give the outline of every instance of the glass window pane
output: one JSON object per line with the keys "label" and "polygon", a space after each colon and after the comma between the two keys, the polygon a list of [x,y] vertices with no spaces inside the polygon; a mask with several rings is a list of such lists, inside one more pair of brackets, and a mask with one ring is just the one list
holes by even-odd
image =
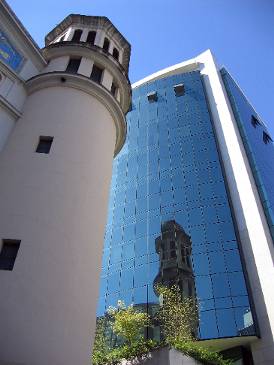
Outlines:
{"label": "glass window pane", "polygon": [[[120,290],[125,290],[129,289],[133,287],[133,269],[124,269],[123,271],[122,269],[121,275]],[[122,297],[121,299],[123,299]]]}

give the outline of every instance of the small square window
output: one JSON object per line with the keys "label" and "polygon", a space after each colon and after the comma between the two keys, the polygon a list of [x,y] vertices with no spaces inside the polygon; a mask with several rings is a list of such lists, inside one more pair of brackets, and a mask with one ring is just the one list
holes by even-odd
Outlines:
{"label": "small square window", "polygon": [[261,125],[261,124],[257,118],[253,115],[251,117],[251,122],[254,128],[255,126],[255,128],[260,125]]}
{"label": "small square window", "polygon": [[50,151],[53,140],[53,137],[47,136],[40,136],[39,142],[36,151],[37,153],[41,153],[48,154]]}
{"label": "small square window", "polygon": [[273,141],[269,134],[267,134],[264,130],[263,132],[263,140],[265,144],[267,144],[271,142],[273,142]]}
{"label": "small square window", "polygon": [[185,93],[185,89],[184,84],[176,84],[178,85],[174,85],[174,90],[175,94],[178,98],[178,96],[183,96]]}
{"label": "small square window", "polygon": [[0,253],[0,270],[13,270],[14,265],[20,245],[21,241],[19,240],[7,239],[3,239],[2,241],[2,245]]}
{"label": "small square window", "polygon": [[151,92],[147,94],[147,98],[150,103],[155,102],[156,102],[158,98],[157,96],[157,92],[156,91],[152,91],[154,92]]}

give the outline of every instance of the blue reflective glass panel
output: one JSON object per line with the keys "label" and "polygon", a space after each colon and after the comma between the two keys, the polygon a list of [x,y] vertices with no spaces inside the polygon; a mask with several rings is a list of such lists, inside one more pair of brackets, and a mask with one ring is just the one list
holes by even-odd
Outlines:
{"label": "blue reflective glass panel", "polygon": [[[246,287],[236,236],[212,125],[204,93],[200,72],[196,71],[168,77],[145,84],[133,90],[133,108],[127,115],[128,127],[127,140],[121,151],[114,160],[108,219],[105,240],[105,248],[98,315],[102,314],[110,304],[115,305],[115,300],[124,299],[128,304],[131,300],[138,309],[154,313],[159,305],[159,298],[155,288],[155,284],[171,285],[175,283],[179,286],[183,295],[191,296],[198,302],[200,319],[197,335],[202,339],[255,334]],[[173,86],[180,83],[185,84],[185,95],[176,98]],[[147,94],[152,91],[157,91],[158,99],[155,103],[148,103]],[[154,338],[159,338],[159,329],[152,330]]]}

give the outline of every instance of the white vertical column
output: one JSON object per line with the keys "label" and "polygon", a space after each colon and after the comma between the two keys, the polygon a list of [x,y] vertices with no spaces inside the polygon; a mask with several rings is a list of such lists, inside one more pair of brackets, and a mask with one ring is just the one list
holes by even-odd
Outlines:
{"label": "white vertical column", "polygon": [[108,70],[105,69],[103,73],[102,84],[104,86],[109,90],[111,89],[112,81],[113,83],[113,77]]}
{"label": "white vertical column", "polygon": [[92,69],[94,62],[90,59],[88,59],[84,57],[82,57],[80,65],[78,71],[78,73],[88,77],[90,77],[92,70]]}
{"label": "white vertical column", "polygon": [[274,247],[264,212],[240,134],[222,81],[211,53],[207,51],[196,59],[203,65],[202,71],[208,99],[218,140],[223,163],[225,168],[226,174],[240,237],[242,249],[249,278],[259,325],[261,332],[261,339],[252,345],[253,356],[256,365],[268,365],[274,363],[274,345],[273,341],[274,329],[274,312],[273,308],[274,298],[273,284],[271,280],[274,276],[273,258],[274,254]]}
{"label": "white vertical column", "polygon": [[83,30],[80,40],[82,42],[86,42],[87,37],[88,35],[89,29],[83,29]]}

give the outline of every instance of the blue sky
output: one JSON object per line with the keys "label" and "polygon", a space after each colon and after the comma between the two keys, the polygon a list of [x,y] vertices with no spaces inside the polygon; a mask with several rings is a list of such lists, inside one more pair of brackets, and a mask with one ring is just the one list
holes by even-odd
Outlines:
{"label": "blue sky", "polygon": [[141,0],[48,0],[44,1],[30,0],[8,0],[9,4],[39,45],[43,46],[44,36],[69,13],[79,13],[89,15],[105,15],[109,18],[132,45],[132,52],[130,68],[130,80],[134,82],[160,69],[191,58],[209,48],[213,51],[220,65],[225,65],[239,84],[252,104],[268,126],[273,138],[274,135],[274,0]]}

